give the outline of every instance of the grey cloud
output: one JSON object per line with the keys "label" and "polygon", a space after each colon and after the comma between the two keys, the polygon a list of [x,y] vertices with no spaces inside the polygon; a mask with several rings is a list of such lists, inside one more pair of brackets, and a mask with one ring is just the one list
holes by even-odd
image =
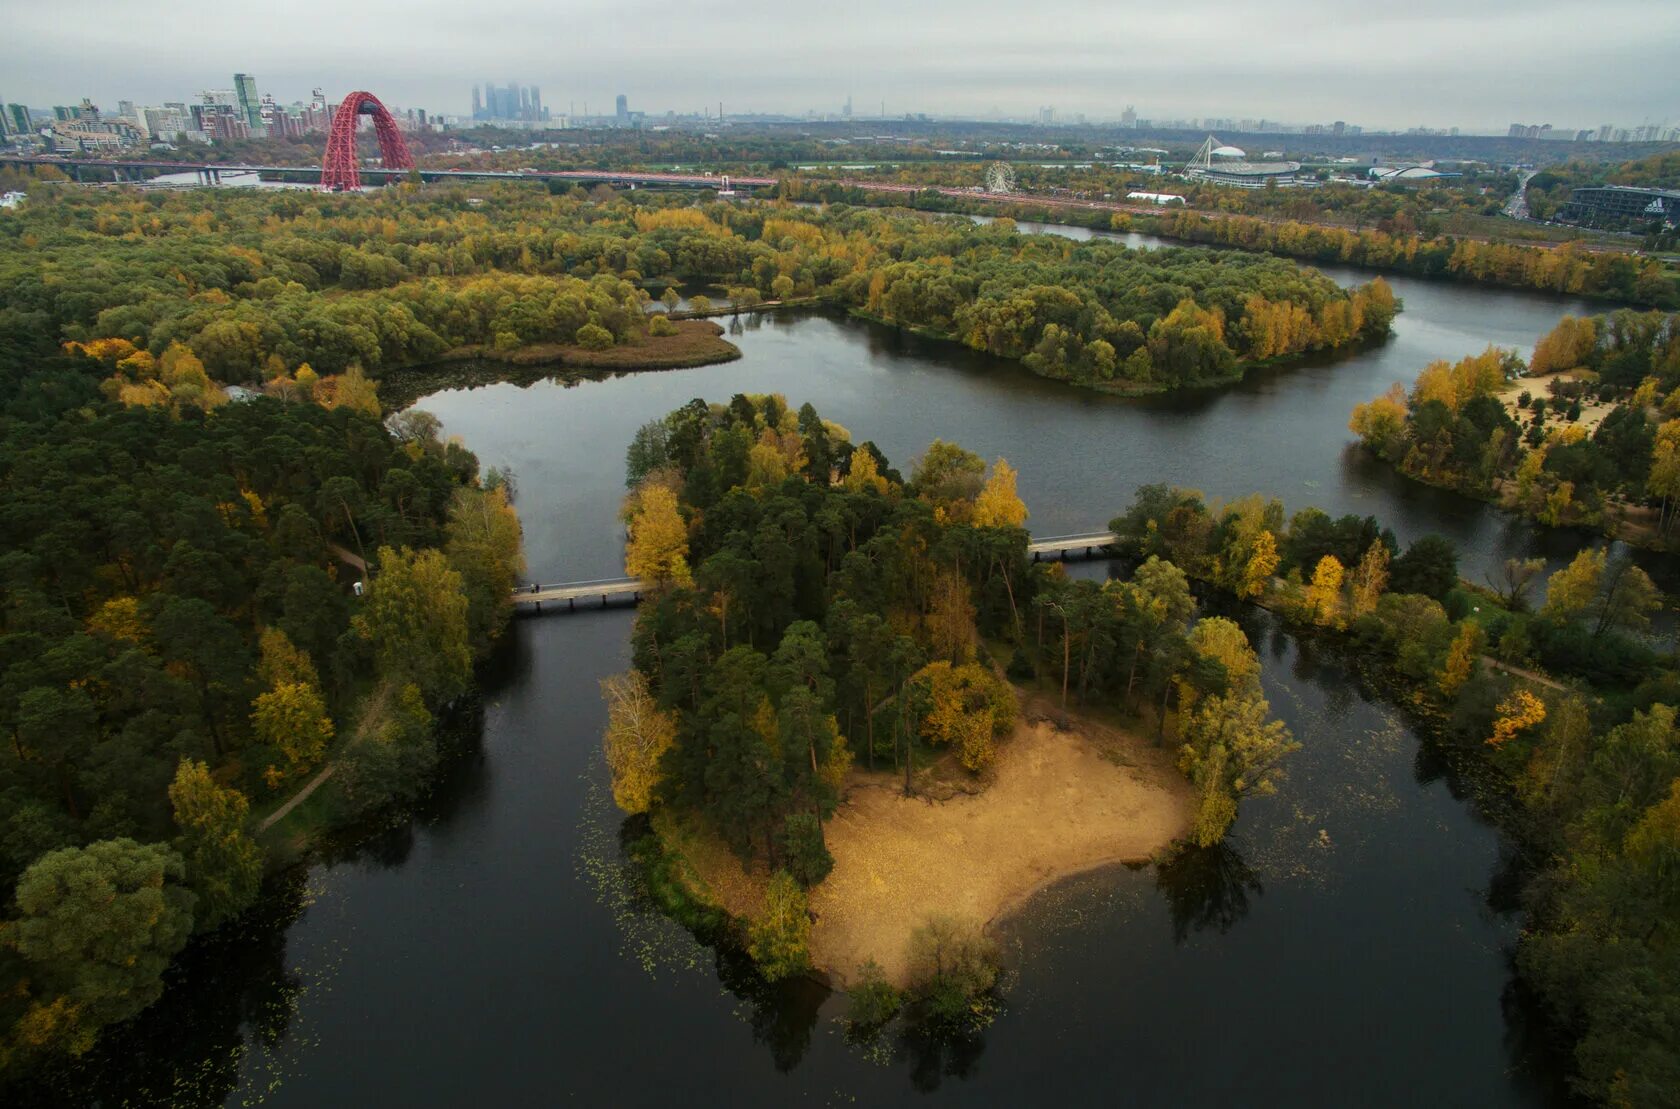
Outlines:
{"label": "grey cloud", "polygon": [[622,91],[641,109],[692,111],[722,99],[730,110],[835,110],[849,92],[861,112],[887,98],[889,112],[1028,114],[1044,103],[1101,118],[1134,103],[1145,117],[1261,116],[1302,121],[1342,118],[1372,126],[1432,125],[1500,128],[1512,118],[1578,126],[1680,119],[1680,84],[1671,61],[1680,47],[1680,4],[1609,0],[1588,5],[1554,0],[1417,0],[1381,8],[1342,0],[1186,0],[1180,3],[1054,0],[1027,6],[953,0],[861,0],[815,7],[751,0],[705,6],[672,0],[580,0],[552,7],[421,0],[294,0],[278,9],[189,0],[154,6],[115,0],[76,0],[12,10],[0,51],[0,95],[40,106],[80,100],[158,102],[229,84],[233,70],[255,73],[261,88],[289,101],[320,85],[331,95],[366,86],[392,102],[452,113],[465,112],[472,82],[513,79],[541,85],[551,106],[605,106]]}

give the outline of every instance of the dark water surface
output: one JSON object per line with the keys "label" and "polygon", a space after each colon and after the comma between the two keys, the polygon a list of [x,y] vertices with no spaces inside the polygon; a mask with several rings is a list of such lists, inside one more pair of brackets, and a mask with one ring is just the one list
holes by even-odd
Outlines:
{"label": "dark water surface", "polygon": [[[1045,891],[1002,928],[1012,979],[1005,1012],[980,1042],[957,1048],[901,1043],[854,1047],[836,1022],[844,1001],[803,984],[770,991],[640,903],[619,847],[620,820],[605,790],[598,680],[626,666],[631,613],[624,609],[519,620],[487,680],[483,706],[436,796],[417,818],[275,885],[271,910],[223,947],[195,951],[166,1000],[70,1080],[66,1102],[319,1105],[916,1103],[929,1096],[989,1104],[1120,1101],[1149,1105],[1313,1104],[1534,1106],[1557,1100],[1524,1038],[1521,1006],[1508,1004],[1512,866],[1469,781],[1338,660],[1248,613],[1269,698],[1303,744],[1277,797],[1247,802],[1229,847],[1168,869],[1098,871]],[[1099,529],[1140,483],[1166,480],[1227,498],[1258,490],[1298,507],[1377,514],[1405,539],[1438,530],[1460,543],[1472,575],[1512,553],[1567,554],[1579,538],[1542,535],[1478,503],[1404,482],[1348,450],[1347,411],[1437,357],[1457,358],[1492,343],[1524,347],[1580,302],[1391,278],[1406,307],[1390,342],[1335,361],[1268,371],[1227,392],[1138,403],[1038,380],[1018,367],[839,318],[784,315],[742,325],[738,363],[575,384],[500,385],[437,394],[421,403],[490,464],[517,471],[532,579],[579,580],[621,573],[623,451],[635,427],[694,397],[778,391],[876,441],[901,468],[936,435],[1013,463],[1039,535]]]}

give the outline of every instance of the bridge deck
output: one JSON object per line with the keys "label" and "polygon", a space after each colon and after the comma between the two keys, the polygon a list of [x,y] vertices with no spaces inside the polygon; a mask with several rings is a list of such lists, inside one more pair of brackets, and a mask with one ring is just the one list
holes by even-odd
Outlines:
{"label": "bridge deck", "polygon": [[[415,172],[428,179],[543,180],[709,188],[721,187],[723,175],[666,173],[601,170],[466,170],[420,167]],[[266,172],[320,176],[321,167],[309,165],[279,165],[255,163],[197,163],[162,159],[130,160],[48,155],[0,155],[0,164],[29,165],[51,165],[60,167],[123,170],[141,169],[176,172]],[[730,175],[731,185],[750,188],[775,186],[777,178]],[[403,177],[412,171],[404,169],[363,166],[359,171],[362,177]]]}
{"label": "bridge deck", "polygon": [[534,604],[540,606],[544,602],[567,602],[572,605],[579,600],[601,599],[604,605],[612,597],[630,596],[638,601],[648,586],[639,579],[622,578],[597,581],[540,586],[534,591],[528,588],[514,592],[512,600],[516,604]]}
{"label": "bridge deck", "polygon": [[1094,554],[1113,545],[1117,541],[1117,537],[1112,531],[1077,535],[1049,537],[1029,542],[1028,553],[1035,559],[1042,555],[1060,554],[1064,555],[1081,551]]}
{"label": "bridge deck", "polygon": [[[542,606],[546,603],[565,602],[566,612],[575,609],[577,602],[599,599],[603,607],[616,597],[628,597],[637,603],[650,588],[644,580],[630,578],[617,578],[584,582],[543,585],[519,589],[511,597],[515,605],[531,605],[538,611],[545,611]],[[1076,535],[1049,537],[1029,542],[1028,551],[1033,559],[1048,555],[1067,557],[1079,554],[1098,555],[1106,551],[1117,539],[1112,531]]]}

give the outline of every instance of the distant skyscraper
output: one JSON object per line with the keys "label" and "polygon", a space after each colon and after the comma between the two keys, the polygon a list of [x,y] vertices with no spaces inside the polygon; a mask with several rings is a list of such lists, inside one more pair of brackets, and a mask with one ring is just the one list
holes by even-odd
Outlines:
{"label": "distant skyscraper", "polygon": [[236,73],[234,79],[236,103],[247,125],[254,134],[261,134],[263,126],[261,110],[261,102],[253,75]]}
{"label": "distant skyscraper", "polygon": [[848,94],[843,111],[843,118],[850,120],[853,113],[853,107],[852,96]]}
{"label": "distant skyscraper", "polygon": [[9,119],[14,134],[28,134],[33,131],[32,122],[27,105],[13,103],[6,105],[6,113]]}
{"label": "distant skyscraper", "polygon": [[543,111],[540,96],[540,90],[538,86],[531,86],[529,90],[531,114],[529,118],[535,121],[543,120]]}
{"label": "distant skyscraper", "polygon": [[1123,111],[1121,119],[1122,126],[1126,128],[1136,128],[1137,124],[1137,114],[1134,106],[1128,105]]}
{"label": "distant skyscraper", "polygon": [[629,113],[627,95],[621,93],[616,96],[616,118],[618,126],[624,127],[629,125]]}
{"label": "distant skyscraper", "polygon": [[472,88],[472,102],[471,115],[474,120],[482,118],[483,111],[480,86],[476,84]]}

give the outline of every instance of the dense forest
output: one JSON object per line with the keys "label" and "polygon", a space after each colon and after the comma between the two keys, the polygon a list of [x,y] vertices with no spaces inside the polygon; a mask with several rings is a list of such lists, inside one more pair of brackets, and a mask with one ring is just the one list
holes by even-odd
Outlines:
{"label": "dense forest", "polygon": [[797,297],[856,311],[1022,361],[1038,373],[1101,387],[1149,391],[1232,380],[1250,363],[1382,337],[1398,305],[1381,280],[1349,293],[1319,274],[1273,257],[1192,250],[1138,252],[1110,243],[1019,236],[1009,227],[842,208],[828,211],[732,204],[666,207],[672,200],[546,194],[512,185],[481,190],[397,188],[377,198],[56,191],[0,223],[0,237],[17,246],[0,266],[0,336],[28,350],[50,341],[127,342],[144,355],[121,366],[131,384],[147,384],[174,343],[192,354],[214,382],[292,389],[302,372],[335,376],[354,366],[375,377],[470,347],[511,350],[536,343],[634,347],[663,322],[648,314],[649,290],[692,281],[724,286],[742,303]]}
{"label": "dense forest", "polygon": [[1418,480],[1500,500],[1504,505],[1549,525],[1582,525],[1647,544],[1664,544],[1670,537],[1680,496],[1680,316],[1622,311],[1599,317],[1565,318],[1538,342],[1526,366],[1515,352],[1487,351],[1452,364],[1442,361],[1426,366],[1409,391],[1397,384],[1385,395],[1355,408],[1349,424],[1366,448]]}
{"label": "dense forest", "polygon": [[[1660,260],[1624,251],[1587,248],[1572,242],[1553,247],[1483,239],[1456,233],[1437,219],[1415,220],[1404,206],[1364,227],[1359,219],[1344,221],[1352,226],[1279,216],[1241,215],[1216,205],[1208,210],[1171,209],[1160,212],[1115,212],[1078,206],[1056,207],[1024,201],[1003,205],[981,198],[965,199],[924,191],[909,201],[914,208],[934,212],[1006,213],[1018,219],[1152,233],[1194,244],[1262,252],[1320,263],[1348,264],[1433,279],[1454,280],[1563,293],[1668,309],[1680,306],[1680,272]],[[812,180],[784,182],[782,193],[799,199],[860,204],[901,204],[905,198]]]}
{"label": "dense forest", "polygon": [[[499,474],[481,481],[473,454],[439,438],[436,420],[411,412],[384,426],[372,383],[351,373],[334,389],[230,401],[187,347],[171,342],[156,361],[124,340],[52,352],[53,335],[22,341],[50,310],[7,299],[8,332],[0,356],[0,557],[5,597],[0,623],[0,883],[9,893],[0,939],[0,1074],[6,1077],[62,1054],[87,1051],[103,1026],[130,1018],[160,996],[165,969],[190,938],[230,923],[255,902],[266,866],[287,857],[290,833],[259,822],[330,766],[331,780],[311,798],[313,827],[329,825],[417,795],[439,754],[433,720],[468,689],[474,661],[505,623],[521,562],[520,527]],[[80,264],[104,272],[119,297],[132,270],[85,255]],[[7,264],[27,267],[28,251],[10,250]]]}
{"label": "dense forest", "polygon": [[[1015,723],[1019,696],[1009,680],[1041,680],[1080,702],[1104,700],[1152,717],[1183,748],[1182,767],[1201,788],[1195,838],[1209,844],[1225,835],[1242,794],[1267,790],[1293,743],[1259,694],[1257,658],[1237,624],[1218,617],[1190,623],[1195,606],[1184,574],[1159,557],[1143,562],[1132,581],[1110,583],[1095,602],[1049,566],[1027,559],[1026,512],[1007,461],[986,462],[956,445],[934,441],[905,478],[875,449],[805,406],[795,412],[778,396],[737,396],[727,406],[694,402],[641,429],[630,449],[628,571],[660,586],[637,614],[631,673],[606,685],[611,717],[606,747],[617,800],[625,810],[698,823],[749,861],[772,871],[770,912],[747,928],[749,948],[772,979],[805,969],[805,890],[823,880],[832,864],[823,834],[853,767],[900,779],[907,794],[915,788],[912,770],[947,753],[967,774],[983,780]],[[994,982],[939,973],[918,985],[918,1003],[934,1021],[965,1019]],[[1110,616],[1093,635],[1087,612],[1104,605]]]}

